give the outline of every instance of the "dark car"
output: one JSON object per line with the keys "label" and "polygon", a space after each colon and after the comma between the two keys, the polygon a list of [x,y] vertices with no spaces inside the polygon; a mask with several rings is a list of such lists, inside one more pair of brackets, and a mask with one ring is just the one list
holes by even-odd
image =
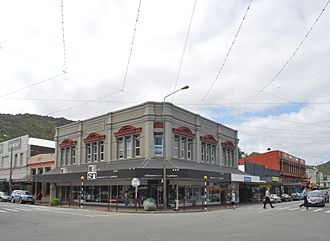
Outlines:
{"label": "dark car", "polygon": [[300,200],[301,198],[300,199],[300,194],[296,192],[295,193],[291,193],[291,199],[294,200]]}
{"label": "dark car", "polygon": [[35,199],[34,198],[28,191],[22,190],[14,190],[11,195],[11,202],[25,203],[29,203],[33,204],[35,203]]}
{"label": "dark car", "polygon": [[324,197],[325,198],[325,202],[328,203],[329,203],[329,194],[327,190],[320,190],[320,191]]}
{"label": "dark car", "polygon": [[281,201],[284,202],[292,201],[292,199],[290,195],[286,194],[282,194],[281,197]]}
{"label": "dark car", "polygon": [[321,193],[323,192],[317,191],[312,191],[308,193],[308,197],[307,198],[308,202],[308,206],[317,206],[324,207],[325,205],[325,198],[323,194]]}
{"label": "dark car", "polygon": [[12,199],[11,198],[8,194],[7,192],[0,192],[0,202],[8,202]]}

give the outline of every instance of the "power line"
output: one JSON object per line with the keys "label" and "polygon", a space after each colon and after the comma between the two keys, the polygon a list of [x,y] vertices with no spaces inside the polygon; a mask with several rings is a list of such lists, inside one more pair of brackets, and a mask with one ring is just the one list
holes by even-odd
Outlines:
{"label": "power line", "polygon": [[293,53],[282,67],[280,70],[271,81],[270,81],[260,90],[261,92],[265,90],[269,85],[275,81],[288,65],[292,60],[293,58],[296,54],[300,48],[303,44],[306,39],[307,39],[309,35],[312,31],[314,27],[319,20],[322,15],[327,7],[330,1],[330,0],[328,0],[320,13],[309,30],[308,31],[306,35],[305,35],[303,39],[299,44],[297,48],[295,49]]}
{"label": "power line", "polygon": [[121,89],[122,90],[124,89],[127,77],[129,67],[130,63],[131,56],[132,54],[133,48],[135,37],[137,26],[139,18],[141,3],[142,1],[140,0],[139,3],[137,13],[135,24],[133,32],[133,38],[132,36],[131,46],[128,59],[126,68],[124,77],[123,82]]}
{"label": "power line", "polygon": [[40,84],[56,78],[65,74],[65,72],[60,73],[62,74],[58,74],[52,77],[42,80],[38,82],[36,82],[30,85],[28,85],[22,88],[12,91],[8,92],[4,94],[0,95],[0,98],[2,98],[6,96],[14,94],[22,91],[33,87]]}
{"label": "power line", "polygon": [[214,86],[224,67],[230,54],[233,47],[240,31],[245,20],[248,12],[250,8],[251,4],[253,0],[250,0],[249,4],[246,10],[243,18],[236,33],[233,41],[232,42],[230,47],[222,64],[217,74],[215,79],[213,81],[210,87],[206,93],[203,98],[204,101],[205,99],[208,95]]}
{"label": "power line", "polygon": [[[298,103],[296,102],[280,96],[278,96],[269,92],[263,91],[261,92],[271,96],[285,101],[292,104],[296,105],[300,105],[300,106],[304,104]],[[306,105],[306,106],[303,107],[306,108],[316,111],[327,114],[330,114],[330,112],[325,111],[317,109],[318,108],[311,107]]]}
{"label": "power line", "polygon": [[[330,126],[316,125],[312,123],[306,123],[297,121],[289,120],[284,119],[271,116],[258,113],[250,111],[248,111],[236,108],[224,106],[225,105],[219,105],[226,109],[232,109],[237,111],[246,113],[251,114],[258,116],[260,116],[272,119],[281,121],[293,123],[303,125],[308,125],[317,127],[330,128]],[[209,101],[207,101],[210,103],[213,103]],[[215,103],[212,104],[216,105]]]}
{"label": "power line", "polygon": [[[193,19],[194,14],[197,1],[198,0],[195,0],[194,3],[193,9],[190,20],[187,32],[185,41],[183,50],[180,61],[179,67],[176,78],[174,89],[173,91],[175,91],[177,87],[177,85],[179,78],[183,61],[187,44],[190,32],[190,30]],[[174,94],[172,97],[172,103],[174,99]]]}
{"label": "power line", "polygon": [[62,26],[61,24],[62,28],[62,34],[63,50],[63,62],[64,68],[63,72],[66,73],[67,73],[67,68],[66,51],[65,37],[64,24],[64,9],[63,0],[61,0],[61,14]]}

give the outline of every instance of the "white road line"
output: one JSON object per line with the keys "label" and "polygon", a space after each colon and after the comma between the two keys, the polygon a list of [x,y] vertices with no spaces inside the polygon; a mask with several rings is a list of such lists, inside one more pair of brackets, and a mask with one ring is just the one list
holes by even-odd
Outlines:
{"label": "white road line", "polygon": [[282,210],[289,209],[289,207],[285,207],[283,208],[279,208],[276,210]]}
{"label": "white road line", "polygon": [[8,211],[19,212],[18,210],[13,209],[3,208],[3,209]]}
{"label": "white road line", "polygon": [[0,210],[0,212],[5,213],[8,211]]}
{"label": "white road line", "polygon": [[88,215],[76,213],[67,212],[57,211],[49,209],[39,209],[39,211],[44,211],[54,213],[63,214],[77,216],[91,217],[95,217],[96,216],[90,215]]}
{"label": "white road line", "polygon": [[322,208],[318,209],[312,211],[314,212],[317,212],[323,210]]}
{"label": "white road line", "polygon": [[324,212],[326,213],[330,213],[330,209],[329,211]]}
{"label": "white road line", "polygon": [[295,208],[287,209],[291,211],[293,210],[297,210],[301,208],[297,207]]}
{"label": "white road line", "polygon": [[25,211],[30,212],[31,210],[20,208],[16,208],[14,209]]}

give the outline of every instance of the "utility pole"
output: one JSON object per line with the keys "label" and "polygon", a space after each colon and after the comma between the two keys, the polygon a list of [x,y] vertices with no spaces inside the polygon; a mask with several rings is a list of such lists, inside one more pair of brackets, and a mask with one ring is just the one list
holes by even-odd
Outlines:
{"label": "utility pole", "polygon": [[13,148],[14,147],[10,147],[10,168],[9,183],[9,195],[11,195],[12,191],[12,160],[13,152],[12,154]]}

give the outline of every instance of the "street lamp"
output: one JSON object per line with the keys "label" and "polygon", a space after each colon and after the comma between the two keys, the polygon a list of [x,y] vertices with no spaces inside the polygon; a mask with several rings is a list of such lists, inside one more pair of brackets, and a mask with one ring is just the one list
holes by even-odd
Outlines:
{"label": "street lamp", "polygon": [[204,180],[204,209],[207,210],[207,182],[208,176],[205,175],[203,178]]}
{"label": "street lamp", "polygon": [[83,180],[84,182],[84,176],[82,176],[80,177],[81,183],[81,190],[80,199],[81,199],[80,203],[80,207],[83,208],[84,198],[84,185]]}
{"label": "street lamp", "polygon": [[187,85],[183,87],[179,89],[178,89],[171,93],[165,96],[163,100],[163,204],[165,211],[167,208],[167,188],[166,183],[167,185],[166,174],[166,140],[165,136],[166,136],[165,111],[165,102],[166,98],[174,94],[179,91],[188,89],[190,87]]}

